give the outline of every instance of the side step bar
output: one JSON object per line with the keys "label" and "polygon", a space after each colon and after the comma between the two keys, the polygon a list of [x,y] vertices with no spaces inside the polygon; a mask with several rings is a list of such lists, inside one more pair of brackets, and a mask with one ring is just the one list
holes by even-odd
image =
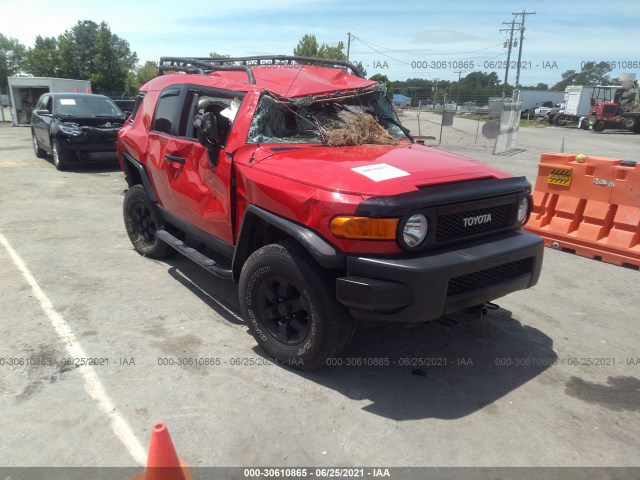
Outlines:
{"label": "side step bar", "polygon": [[159,239],[166,243],[177,251],[208,271],[208,272],[225,279],[231,279],[232,273],[232,269],[226,269],[217,264],[214,260],[204,255],[198,251],[188,246],[183,242],[165,230],[157,230],[156,233]]}

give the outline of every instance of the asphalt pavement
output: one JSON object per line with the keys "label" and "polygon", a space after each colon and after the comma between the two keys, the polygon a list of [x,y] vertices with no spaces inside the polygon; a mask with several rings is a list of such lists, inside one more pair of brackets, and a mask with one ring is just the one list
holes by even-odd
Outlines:
{"label": "asphalt pavement", "polygon": [[[86,166],[70,172],[57,172],[49,161],[34,157],[29,129],[0,124],[0,321],[5,335],[0,345],[0,410],[2,414],[0,466],[137,466],[144,462],[151,427],[161,421],[167,424],[179,454],[190,466],[403,466],[602,466],[637,466],[640,462],[640,275],[638,271],[548,249],[539,285],[498,300],[499,308],[480,320],[461,312],[433,322],[409,327],[360,328],[348,349],[327,368],[306,374],[269,361],[256,346],[241,318],[235,284],[210,276],[183,258],[154,262],[135,253],[126,235],[122,218],[124,175],[113,165]],[[564,137],[565,151],[637,160],[640,135],[590,132],[553,127],[520,129],[518,142],[524,151],[512,156],[494,156],[489,141],[444,144],[440,147],[492,164],[535,181],[539,153],[558,150]],[[472,137],[472,123],[460,127]]]}

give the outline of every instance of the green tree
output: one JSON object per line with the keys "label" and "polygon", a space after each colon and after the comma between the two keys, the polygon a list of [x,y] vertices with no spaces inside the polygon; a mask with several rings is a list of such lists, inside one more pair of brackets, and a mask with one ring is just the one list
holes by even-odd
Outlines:
{"label": "green tree", "polygon": [[335,46],[330,46],[325,43],[319,45],[315,36],[307,34],[302,37],[293,51],[294,55],[299,56],[321,58],[346,61],[346,55],[344,51],[345,47],[344,43],[341,41]]}
{"label": "green tree", "polygon": [[[469,101],[475,101],[481,103],[487,103],[490,97],[502,96],[503,86],[497,73],[493,72],[488,73],[482,72],[474,72],[461,79],[452,91],[452,95],[460,99],[460,102]],[[513,86],[507,84],[505,90],[505,95],[510,96],[513,91]]]}
{"label": "green tree", "polygon": [[144,65],[141,66],[136,69],[136,79],[139,85],[142,85],[154,78],[158,75],[158,66],[157,62],[153,61],[146,61]]}
{"label": "green tree", "polygon": [[11,37],[7,37],[0,33],[0,87],[3,87],[8,84],[7,78],[20,72],[24,64],[26,52],[26,47],[16,39]]}
{"label": "green tree", "polygon": [[387,89],[387,95],[388,97],[392,97],[393,93],[393,86],[391,82],[386,75],[378,73],[373,75],[368,79],[372,80],[377,81],[386,85]]}
{"label": "green tree", "polygon": [[367,77],[367,72],[364,66],[361,61],[352,61],[351,63],[359,69],[362,73],[365,78]]}
{"label": "green tree", "polygon": [[300,40],[295,48],[294,47],[293,53],[295,56],[314,57],[318,57],[319,46],[315,35],[305,34]]}
{"label": "green tree", "polygon": [[54,37],[43,37],[38,35],[35,40],[34,47],[29,49],[26,55],[26,69],[35,76],[40,77],[60,77],[59,66],[60,62],[58,46],[58,40]]}
{"label": "green tree", "polygon": [[610,66],[605,62],[586,62],[578,73],[576,70],[566,70],[561,76],[562,80],[553,86],[552,90],[564,91],[567,86],[572,85],[583,85],[588,86],[603,85],[607,85],[611,83],[611,79],[608,74],[611,70]]}
{"label": "green tree", "polygon": [[344,43],[340,40],[336,46],[331,47],[324,43],[320,47],[318,51],[318,57],[323,58],[344,61],[346,60],[346,55],[344,51],[345,47]]}
{"label": "green tree", "polygon": [[74,27],[58,37],[58,51],[60,66],[59,71],[61,77],[88,80],[92,82],[94,91],[109,93],[124,92],[127,86],[129,74],[135,67],[137,63],[137,54],[131,51],[128,42],[112,33],[108,25],[104,21],[99,25],[92,21],[79,21]]}

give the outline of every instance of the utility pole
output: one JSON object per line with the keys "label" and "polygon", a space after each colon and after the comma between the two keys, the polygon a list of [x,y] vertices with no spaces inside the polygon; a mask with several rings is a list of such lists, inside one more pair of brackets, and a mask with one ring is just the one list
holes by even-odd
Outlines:
{"label": "utility pole", "polygon": [[350,51],[351,35],[348,31],[348,38],[347,49],[346,58],[347,62],[349,61]]}
{"label": "utility pole", "polygon": [[522,21],[520,25],[520,40],[518,56],[517,68],[517,72],[515,86],[516,89],[519,89],[519,83],[521,67],[521,60],[523,44],[524,36],[526,15],[532,15],[537,13],[535,12],[526,12],[526,8],[524,11],[511,13],[516,17],[521,14],[522,18]]}
{"label": "utility pole", "polygon": [[460,104],[459,103],[459,98],[460,84],[461,74],[466,73],[463,71],[454,71],[454,74],[457,73],[459,77],[456,91],[456,105]]}
{"label": "utility pole", "polygon": [[[513,35],[515,28],[515,16],[511,23],[509,28],[504,29],[500,29],[500,32],[506,31],[510,31],[510,37],[508,43],[508,53],[505,72],[505,76],[502,93],[502,99],[504,100],[506,92],[506,87],[508,80],[509,67],[511,54],[511,50],[513,45]],[[510,25],[504,21],[503,24]]]}

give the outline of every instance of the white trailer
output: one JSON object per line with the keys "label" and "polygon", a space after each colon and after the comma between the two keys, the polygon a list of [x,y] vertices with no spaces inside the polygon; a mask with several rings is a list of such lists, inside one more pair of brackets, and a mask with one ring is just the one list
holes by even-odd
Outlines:
{"label": "white trailer", "polygon": [[564,99],[564,93],[559,91],[541,90],[520,90],[520,100],[522,103],[522,111],[550,102],[556,105],[560,104]]}
{"label": "white trailer", "polygon": [[589,86],[568,86],[565,90],[565,105],[564,114],[572,116],[580,117],[588,115],[591,104],[591,98],[594,88]]}
{"label": "white trailer", "polygon": [[9,77],[8,79],[10,102],[11,100],[11,118],[13,126],[29,126],[31,122],[31,113],[38,99],[42,94],[52,92],[60,92],[91,93],[91,85],[90,81],[44,77]]}
{"label": "white trailer", "polygon": [[[585,118],[589,113],[591,106],[591,101],[595,87],[589,86],[568,86],[565,90],[564,109],[555,114],[551,115],[548,121],[558,126],[577,126],[586,129],[590,128]],[[599,87],[602,89],[608,89],[614,91],[619,87],[611,86],[613,87]]]}

